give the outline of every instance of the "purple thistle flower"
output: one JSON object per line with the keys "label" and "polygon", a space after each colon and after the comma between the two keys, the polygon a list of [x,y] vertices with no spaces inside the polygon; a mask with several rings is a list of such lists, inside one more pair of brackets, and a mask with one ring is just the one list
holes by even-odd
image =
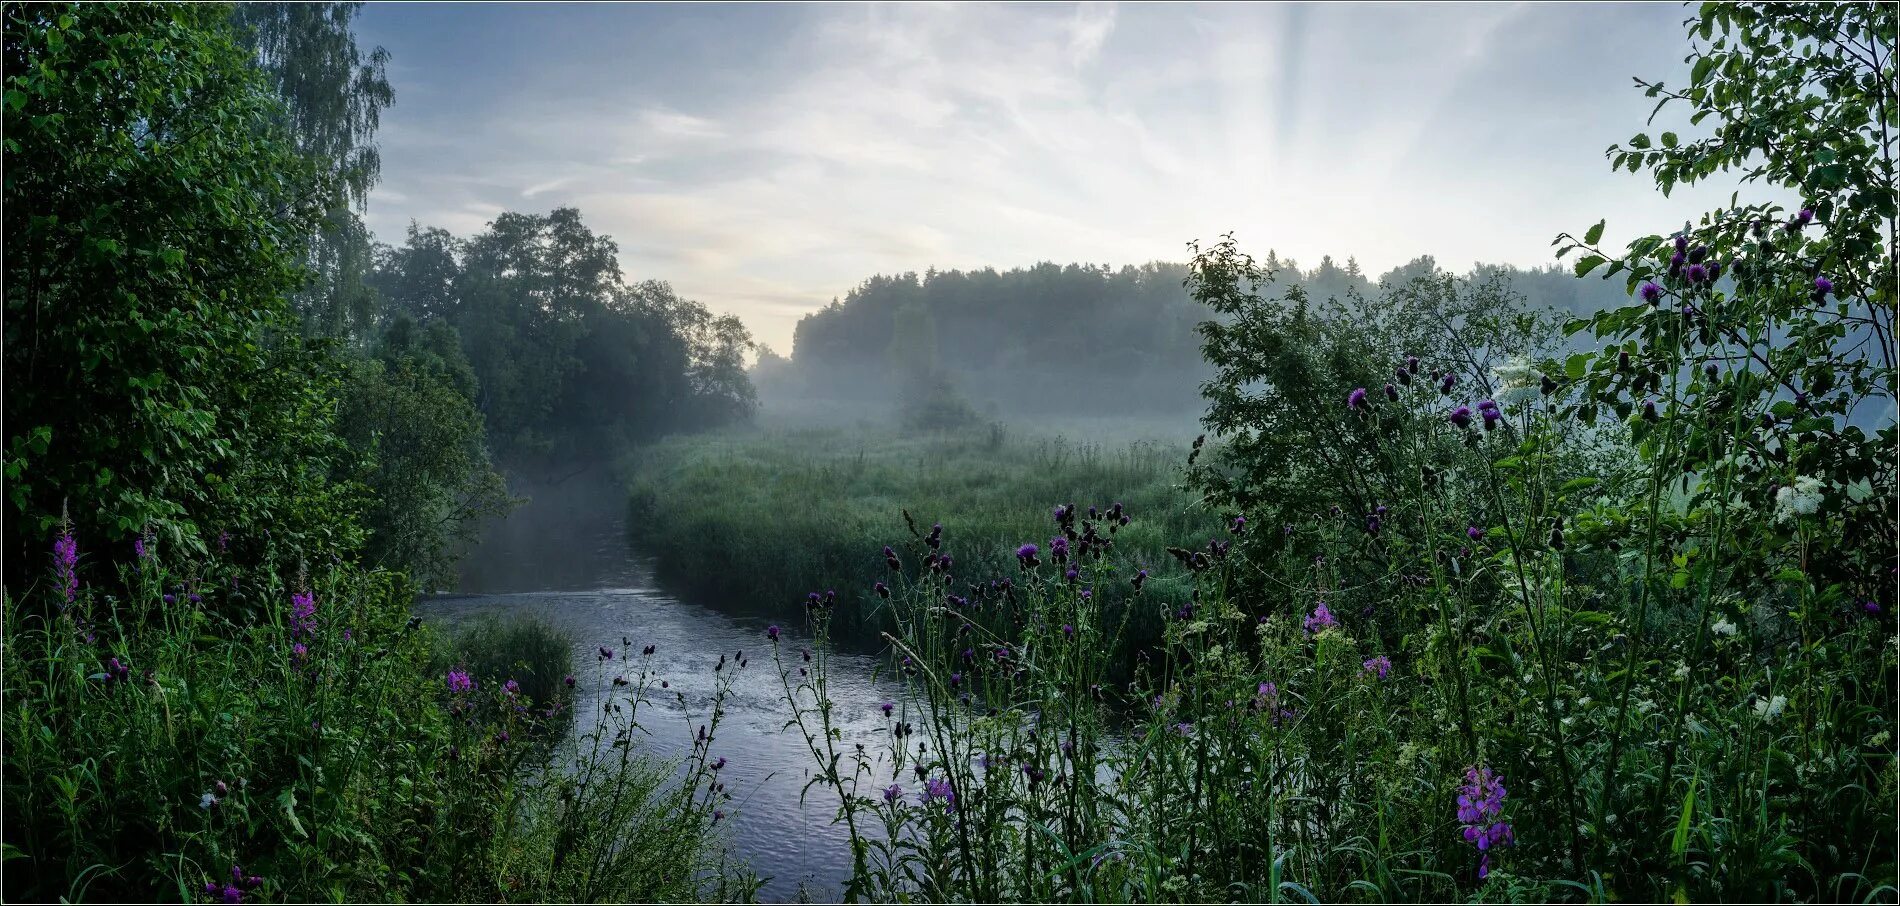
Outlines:
{"label": "purple thistle flower", "polygon": [[927,805],[936,802],[941,802],[946,809],[955,810],[955,790],[949,779],[933,778],[926,781],[925,789],[920,795],[920,803]]}
{"label": "purple thistle flower", "polygon": [[1066,637],[1073,637],[1075,630],[1074,625],[1065,623],[1062,627],[1062,631]]}
{"label": "purple thistle flower", "polygon": [[1443,376],[1440,385],[1440,393],[1448,395],[1456,384],[1456,374],[1447,371]]}
{"label": "purple thistle flower", "polygon": [[1801,225],[1805,225],[1811,222],[1814,217],[1814,212],[1812,208],[1804,207],[1798,213],[1796,219]]}
{"label": "purple thistle flower", "polygon": [[1468,538],[1474,542],[1478,541],[1482,536],[1482,530],[1474,525],[1470,525],[1467,529],[1466,534]]}
{"label": "purple thistle flower", "polygon": [[874,582],[873,590],[881,599],[888,599],[890,595],[889,587],[881,581]]}
{"label": "purple thistle flower", "polygon": [[1361,673],[1375,673],[1378,679],[1383,680],[1388,676],[1392,668],[1392,664],[1388,657],[1381,655],[1364,661]]}
{"label": "purple thistle flower", "polygon": [[1242,534],[1245,528],[1247,522],[1245,517],[1236,515],[1231,521],[1230,526],[1230,533],[1237,535]]}
{"label": "purple thistle flower", "polygon": [[1038,564],[1037,556],[1040,552],[1038,546],[1032,543],[1025,543],[1017,549],[1016,554],[1022,567],[1027,568],[1032,567]]}
{"label": "purple thistle flower", "polygon": [[515,679],[509,679],[504,684],[504,689],[507,694],[511,696],[519,695],[520,690],[520,685]]}
{"label": "purple thistle flower", "polygon": [[777,624],[772,624],[767,627],[766,633],[769,639],[774,642],[779,640],[781,630]]}
{"label": "purple thistle flower", "polygon": [[449,691],[453,693],[464,693],[472,691],[476,688],[476,683],[466,671],[459,669],[451,669],[446,675],[446,684]]}
{"label": "purple thistle flower", "polygon": [[1831,281],[1827,277],[1821,276],[1817,276],[1813,284],[1817,297],[1823,297],[1833,292],[1834,287]]}
{"label": "purple thistle flower", "polygon": [[570,689],[575,688],[577,681],[573,675],[569,674],[564,677],[563,682],[566,687]]}
{"label": "purple thistle flower", "polygon": [[1415,356],[1407,356],[1405,360],[1405,367],[1408,372],[1415,374],[1419,371],[1420,365],[1419,359]]}
{"label": "purple thistle flower", "polygon": [[1471,411],[1468,406],[1460,405],[1451,411],[1448,416],[1449,421],[1456,426],[1460,428],[1465,428],[1469,427],[1471,420]]}
{"label": "purple thistle flower", "polygon": [[1049,543],[1049,548],[1052,559],[1057,563],[1063,563],[1067,561],[1069,554],[1069,543],[1067,537],[1058,536],[1051,539]]}
{"label": "purple thistle flower", "polygon": [[598,647],[598,660],[612,660],[614,656],[614,650],[605,646]]}
{"label": "purple thistle flower", "polygon": [[880,709],[885,717],[890,717],[894,708],[894,702],[887,701],[880,704]]}
{"label": "purple thistle flower", "polygon": [[895,804],[902,795],[902,789],[900,785],[894,783],[883,791],[883,795],[884,801],[888,804]]}
{"label": "purple thistle flower", "polygon": [[1653,282],[1645,282],[1640,289],[1641,297],[1647,302],[1653,304],[1658,303],[1663,291],[1661,286]]}
{"label": "purple thistle flower", "polygon": [[1320,601],[1313,613],[1303,620],[1303,625],[1307,632],[1314,633],[1324,629],[1337,626],[1338,622],[1327,606],[1325,602]]}
{"label": "purple thistle flower", "polygon": [[1394,384],[1389,382],[1384,385],[1384,392],[1389,401],[1396,402],[1399,398],[1399,392]]}
{"label": "purple thistle flower", "polygon": [[1365,388],[1359,387],[1351,391],[1348,398],[1348,410],[1359,410],[1368,409],[1367,392]]}
{"label": "purple thistle flower", "polygon": [[1688,281],[1692,284],[1699,284],[1704,282],[1707,278],[1707,268],[1701,264],[1691,264],[1686,268],[1685,275]]}

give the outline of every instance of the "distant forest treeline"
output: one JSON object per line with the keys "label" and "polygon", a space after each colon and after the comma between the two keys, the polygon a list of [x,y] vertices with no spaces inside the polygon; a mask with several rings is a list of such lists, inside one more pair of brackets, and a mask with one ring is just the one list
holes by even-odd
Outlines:
{"label": "distant forest treeline", "polygon": [[[1186,264],[1160,263],[1121,267],[1044,263],[1027,268],[935,271],[873,276],[838,300],[799,321],[790,358],[762,352],[755,376],[767,400],[818,397],[861,400],[899,398],[918,372],[933,373],[937,392],[951,386],[976,407],[1009,413],[1133,411],[1172,412],[1199,408],[1198,386],[1211,372],[1203,359],[1196,325],[1213,315],[1185,293]],[[1567,268],[1477,264],[1457,277],[1475,283],[1503,277],[1526,309],[1584,316],[1628,301],[1622,281],[1579,280]],[[1261,262],[1277,274],[1281,289],[1300,285],[1311,299],[1343,298],[1355,294],[1371,299],[1425,276],[1445,276],[1447,271],[1427,255],[1373,278],[1350,257],[1342,268],[1330,255],[1310,270],[1270,252]]]}

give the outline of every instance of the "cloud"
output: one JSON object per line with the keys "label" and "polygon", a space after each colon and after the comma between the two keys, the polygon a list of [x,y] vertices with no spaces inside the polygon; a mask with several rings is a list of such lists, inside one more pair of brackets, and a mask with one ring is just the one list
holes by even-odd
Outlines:
{"label": "cloud", "polygon": [[874,273],[1074,261],[1120,264],[1180,258],[1185,241],[1234,230],[1251,249],[1275,248],[1304,262],[1355,255],[1373,273],[1429,252],[1446,261],[1546,262],[1550,236],[1616,210],[1629,219],[1682,219],[1683,193],[1665,205],[1636,177],[1608,175],[1599,148],[1638,127],[1648,108],[1626,86],[1629,73],[1665,75],[1680,61],[1679,10],[1648,7],[1081,5],[954,4],[761,7],[367,7],[362,23],[401,19],[406,29],[376,35],[426,88],[407,92],[384,118],[384,183],[370,201],[370,226],[392,239],[411,218],[467,235],[504,210],[570,203],[619,243],[629,277],[669,279],[683,294],[742,316],[761,338],[787,350],[797,312],[818,308]]}

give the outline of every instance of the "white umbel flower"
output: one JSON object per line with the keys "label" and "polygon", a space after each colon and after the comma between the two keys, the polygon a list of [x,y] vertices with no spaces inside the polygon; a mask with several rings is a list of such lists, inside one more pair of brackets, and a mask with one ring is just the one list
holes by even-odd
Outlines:
{"label": "white umbel flower", "polygon": [[1724,636],[1733,636],[1738,632],[1738,627],[1724,617],[1717,620],[1711,627],[1711,631],[1717,635]]}
{"label": "white umbel flower", "polygon": [[1792,486],[1785,486],[1778,490],[1776,496],[1777,516],[1780,521],[1789,521],[1797,517],[1811,515],[1817,512],[1823,499],[1822,489],[1823,485],[1819,479],[1809,476],[1803,476],[1796,479]]}

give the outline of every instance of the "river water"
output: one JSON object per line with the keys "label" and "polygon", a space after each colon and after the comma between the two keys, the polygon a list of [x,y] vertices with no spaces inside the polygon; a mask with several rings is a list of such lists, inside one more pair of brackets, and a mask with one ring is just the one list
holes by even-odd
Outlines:
{"label": "river water", "polygon": [[[734,679],[712,755],[729,760],[721,774],[735,800],[720,828],[732,850],[765,880],[762,900],[836,899],[849,873],[849,841],[841,825],[834,826],[835,793],[815,786],[807,803],[799,800],[814,763],[797,730],[782,729],[788,717],[765,630],[771,622],[783,625],[780,647],[790,663],[807,644],[796,609],[760,606],[759,602],[684,601],[656,585],[650,563],[628,548],[623,495],[609,482],[582,478],[534,493],[532,501],[489,529],[463,560],[457,593],[424,596],[416,612],[444,628],[486,616],[530,615],[562,629],[573,640],[580,692],[575,703],[576,733],[585,733],[599,713],[600,681],[596,679],[597,647],[608,646],[617,652],[653,645],[658,673],[687,698],[684,709],[673,698],[655,701],[656,714],[642,710],[645,753],[673,760],[688,755],[696,729],[710,714],[717,660],[744,651],[750,664]],[[872,678],[874,659],[865,653],[840,653],[831,659],[830,688],[847,746],[860,742],[874,751],[884,748],[884,723],[877,705],[899,697],[896,685]]]}

